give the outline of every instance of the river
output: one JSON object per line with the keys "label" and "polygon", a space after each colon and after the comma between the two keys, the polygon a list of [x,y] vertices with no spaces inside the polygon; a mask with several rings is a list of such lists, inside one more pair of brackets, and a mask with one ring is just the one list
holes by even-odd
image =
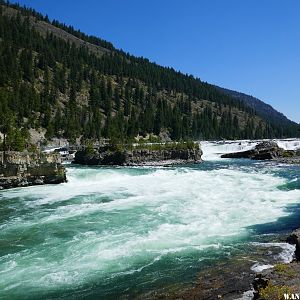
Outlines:
{"label": "river", "polygon": [[[300,221],[296,215],[300,201],[300,166],[280,165],[274,163],[243,160],[220,159],[221,153],[252,148],[255,142],[244,141],[222,143],[202,142],[205,162],[195,165],[168,167],[122,167],[118,168],[67,166],[68,183],[14,189],[0,192],[0,299],[131,299],[147,292],[190,283],[197,277],[198,272],[247,249],[250,244],[265,241],[265,237],[300,227]],[[300,140],[279,141],[286,149],[300,148]],[[281,260],[290,259],[291,253],[283,245]],[[253,262],[254,267],[259,266],[259,262]]]}

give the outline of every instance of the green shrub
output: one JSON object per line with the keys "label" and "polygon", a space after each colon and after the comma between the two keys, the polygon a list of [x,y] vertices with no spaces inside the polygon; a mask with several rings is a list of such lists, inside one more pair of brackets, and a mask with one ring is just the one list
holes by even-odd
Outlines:
{"label": "green shrub", "polygon": [[296,275],[295,271],[291,269],[290,265],[282,263],[280,263],[275,265],[274,270],[276,273],[290,277],[292,277]]}
{"label": "green shrub", "polygon": [[[133,148],[139,150],[150,150],[154,151],[171,150],[199,150],[199,143],[196,143],[192,141],[187,141],[185,142],[177,142],[157,143],[152,143],[154,144],[148,143],[144,143],[135,145]],[[128,145],[126,145],[126,149],[128,149]]]}
{"label": "green shrub", "polygon": [[149,141],[151,143],[159,143],[160,142],[160,138],[159,137],[152,134],[150,134],[148,142]]}
{"label": "green shrub", "polygon": [[87,146],[86,144],[85,152],[88,154],[93,154],[94,152],[94,148],[92,142],[88,142]]}
{"label": "green shrub", "polygon": [[288,158],[289,157],[293,157],[294,155],[292,151],[284,151],[282,156]]}
{"label": "green shrub", "polygon": [[116,152],[123,152],[125,149],[124,144],[118,143],[111,143],[109,146],[109,151]]}
{"label": "green shrub", "polygon": [[38,153],[39,151],[37,146],[33,144],[31,144],[29,145],[27,150],[30,152],[34,153]]}
{"label": "green shrub", "polygon": [[286,286],[278,286],[274,285],[271,283],[269,283],[267,287],[259,291],[260,297],[260,299],[265,300],[284,300],[284,294],[291,294],[292,292],[290,288]]}

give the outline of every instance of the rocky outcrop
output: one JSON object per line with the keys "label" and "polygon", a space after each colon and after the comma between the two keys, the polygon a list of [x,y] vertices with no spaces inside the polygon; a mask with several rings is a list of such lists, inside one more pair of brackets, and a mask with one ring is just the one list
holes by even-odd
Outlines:
{"label": "rocky outcrop", "polygon": [[76,164],[91,165],[114,165],[125,166],[148,165],[169,165],[180,164],[193,163],[200,162],[202,153],[201,149],[197,148],[193,149],[166,149],[158,150],[144,149],[122,150],[116,150],[112,151],[105,147],[101,147],[93,152],[92,153],[86,150],[81,150],[76,152],[75,158],[73,162]]}
{"label": "rocky outcrop", "polygon": [[295,259],[290,263],[280,263],[276,265],[272,268],[264,270],[261,273],[257,274],[253,282],[254,297],[253,298],[254,300],[277,299],[284,299],[284,294],[290,294],[289,299],[299,299],[294,295],[299,294],[300,278],[300,263],[299,265],[300,257],[300,228],[291,233],[287,239],[287,242],[291,244],[296,246],[294,254]]}
{"label": "rocky outcrop", "polygon": [[221,155],[221,158],[245,158],[257,160],[268,160],[273,159],[288,158],[293,157],[297,154],[296,153],[295,151],[287,150],[283,150],[285,149],[279,147],[276,142],[272,141],[264,141],[255,146],[255,148],[250,150],[225,154]]}
{"label": "rocky outcrop", "polygon": [[295,256],[296,260],[299,261],[300,261],[300,229],[297,229],[296,231],[295,229],[287,239],[287,242],[293,245],[296,245]]}
{"label": "rocky outcrop", "polygon": [[7,152],[0,152],[0,189],[4,189],[34,185],[49,184],[54,184],[66,182],[66,172],[64,167],[62,166],[60,158],[58,155],[49,155],[26,152],[18,152],[11,151]]}

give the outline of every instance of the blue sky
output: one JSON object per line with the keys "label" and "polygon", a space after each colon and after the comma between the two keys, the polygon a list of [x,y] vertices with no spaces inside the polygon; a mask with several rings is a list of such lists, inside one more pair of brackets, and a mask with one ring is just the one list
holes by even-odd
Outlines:
{"label": "blue sky", "polygon": [[138,56],[143,56],[164,66],[171,66],[178,70],[195,75],[205,81],[255,96],[268,103],[296,122],[300,121],[300,0],[136,0],[87,0],[83,1],[75,0],[21,0],[17,2],[34,8],[50,17],[75,27],[86,33],[98,36],[111,42],[117,47]]}

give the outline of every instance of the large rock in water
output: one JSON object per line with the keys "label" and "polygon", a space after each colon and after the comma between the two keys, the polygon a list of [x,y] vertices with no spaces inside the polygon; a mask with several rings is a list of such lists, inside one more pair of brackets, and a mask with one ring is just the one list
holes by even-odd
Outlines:
{"label": "large rock in water", "polygon": [[264,141],[256,145],[254,149],[239,152],[229,153],[221,155],[221,158],[248,158],[256,160],[266,160],[279,158],[287,156],[292,156],[294,155],[294,151],[289,151],[279,147],[276,142],[272,141]]}
{"label": "large rock in water", "polygon": [[65,169],[61,163],[61,158],[57,155],[47,155],[38,153],[22,152],[8,151],[10,152],[0,152],[0,189],[4,189],[34,185],[49,184],[54,184],[66,182],[66,173]]}
{"label": "large rock in water", "polygon": [[296,229],[298,230],[294,230],[291,234],[287,239],[287,242],[291,244],[296,245],[295,255],[296,259],[296,260],[300,261],[300,229]]}
{"label": "large rock in water", "polygon": [[90,165],[113,165],[126,166],[149,165],[170,165],[179,164],[194,163],[201,162],[202,151],[200,148],[190,149],[166,149],[160,150],[142,149],[122,150],[118,150],[112,151],[105,147],[101,147],[90,154],[87,150],[81,150],[76,152],[75,157],[73,163],[77,164]]}

